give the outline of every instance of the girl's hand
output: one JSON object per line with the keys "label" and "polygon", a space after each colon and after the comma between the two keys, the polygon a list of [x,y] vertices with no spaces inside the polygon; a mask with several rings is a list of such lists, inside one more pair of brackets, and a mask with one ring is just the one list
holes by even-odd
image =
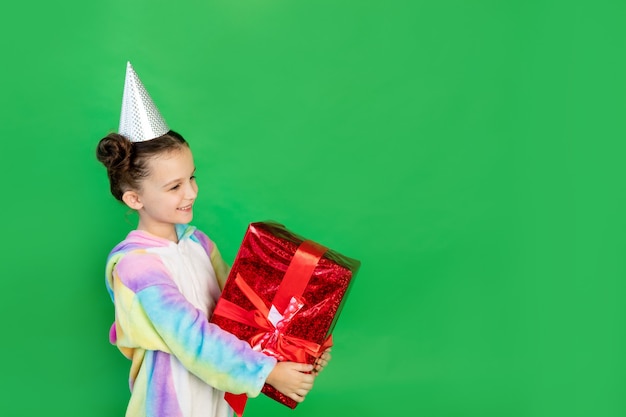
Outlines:
{"label": "girl's hand", "polygon": [[299,403],[303,401],[308,393],[312,388],[315,377],[311,373],[313,370],[313,365],[293,362],[278,362],[274,368],[267,377],[266,382],[288,397]]}
{"label": "girl's hand", "polygon": [[313,375],[317,376],[324,368],[327,365],[331,358],[331,353],[330,355],[331,348],[327,348],[320,357],[316,359],[314,366]]}

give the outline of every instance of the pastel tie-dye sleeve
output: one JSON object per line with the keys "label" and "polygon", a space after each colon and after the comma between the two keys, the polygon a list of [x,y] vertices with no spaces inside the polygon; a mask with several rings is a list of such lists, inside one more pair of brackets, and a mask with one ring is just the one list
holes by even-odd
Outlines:
{"label": "pastel tie-dye sleeve", "polygon": [[120,288],[115,288],[116,310],[116,320],[122,329],[124,337],[118,340],[118,346],[139,347],[149,350],[160,350],[172,354],[191,372],[210,385],[220,390],[236,393],[244,393],[251,397],[258,395],[268,375],[276,364],[276,359],[252,350],[248,344],[209,322],[204,314],[185,299],[168,275],[168,271],[156,255],[145,253],[136,254],[130,253],[123,257],[117,264],[114,272],[116,284]]}

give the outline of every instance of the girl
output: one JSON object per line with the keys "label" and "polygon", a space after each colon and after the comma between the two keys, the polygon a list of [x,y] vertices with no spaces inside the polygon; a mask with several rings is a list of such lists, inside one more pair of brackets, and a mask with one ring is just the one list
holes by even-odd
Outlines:
{"label": "girl", "polygon": [[[113,196],[138,212],[139,224],[109,255],[106,268],[106,285],[115,306],[115,320],[110,333],[111,340],[132,363],[129,378],[131,394],[126,417],[220,417],[232,415],[232,410],[224,400],[224,391],[257,396],[265,382],[294,400],[301,403],[313,385],[315,376],[331,357],[327,351],[315,365],[281,362],[254,350],[248,344],[208,321],[228,274],[228,268],[214,243],[202,232],[190,225],[198,189],[192,152],[182,135],[168,129],[166,133],[153,138],[138,140],[134,133],[127,135],[112,133],[102,139],[97,146],[97,158],[106,167]],[[151,101],[143,89],[143,100]]]}

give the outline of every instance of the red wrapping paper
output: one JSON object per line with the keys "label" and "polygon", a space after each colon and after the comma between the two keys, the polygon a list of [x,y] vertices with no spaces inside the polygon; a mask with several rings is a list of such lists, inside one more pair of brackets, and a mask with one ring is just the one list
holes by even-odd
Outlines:
{"label": "red wrapping paper", "polygon": [[[256,349],[275,357],[280,361],[286,360],[313,364],[327,346],[354,277],[360,266],[360,262],[292,233],[282,225],[274,222],[257,222],[249,225],[217,305],[210,321],[248,342]],[[299,404],[266,384],[262,390],[265,395],[291,408],[295,408]],[[245,397],[227,394],[227,399],[239,416],[243,413]]]}

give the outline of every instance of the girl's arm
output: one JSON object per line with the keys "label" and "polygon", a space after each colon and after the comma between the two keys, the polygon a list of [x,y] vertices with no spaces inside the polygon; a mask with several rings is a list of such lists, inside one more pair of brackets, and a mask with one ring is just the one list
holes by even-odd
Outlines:
{"label": "girl's arm", "polygon": [[117,343],[119,347],[140,348],[151,350],[159,350],[172,354],[191,372],[207,383],[221,390],[237,393],[245,393],[251,397],[257,396],[270,373],[276,365],[276,360],[262,353],[253,351],[247,342],[242,341],[230,333],[209,322],[204,313],[186,300],[169,276],[168,271],[158,256],[147,253],[131,253],[124,256],[118,263],[113,271],[117,326],[121,329]]}

